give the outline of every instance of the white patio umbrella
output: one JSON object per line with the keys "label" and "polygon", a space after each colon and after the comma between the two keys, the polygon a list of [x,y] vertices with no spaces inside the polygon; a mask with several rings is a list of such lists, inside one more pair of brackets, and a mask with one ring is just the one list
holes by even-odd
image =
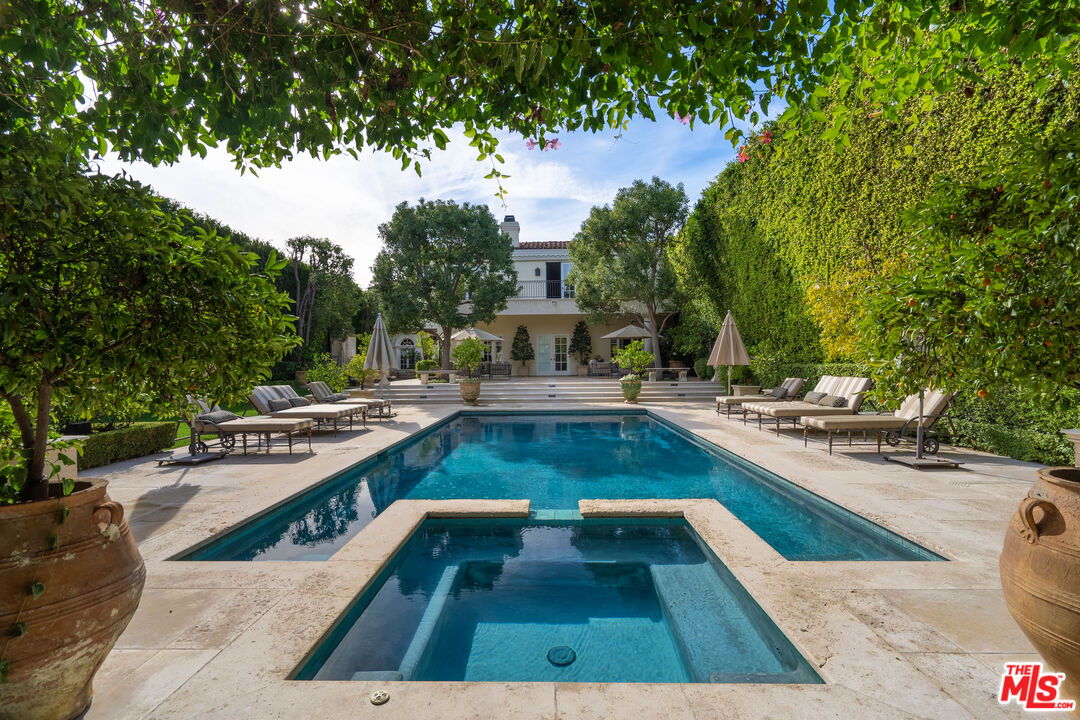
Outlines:
{"label": "white patio umbrella", "polygon": [[740,336],[733,317],[729,309],[722,325],[707,363],[717,369],[722,365],[726,365],[728,369],[728,395],[731,391],[731,368],[736,365],[745,366],[750,364],[750,360]]}
{"label": "white patio umbrella", "polygon": [[390,370],[397,368],[395,356],[392,349],[391,341],[380,312],[375,322],[367,352],[364,365],[365,370],[377,370],[384,378],[388,376]]}
{"label": "white patio umbrella", "polygon": [[602,336],[602,339],[638,339],[651,338],[651,334],[647,329],[631,324],[617,330]]}
{"label": "white patio umbrella", "polygon": [[502,341],[503,337],[472,327],[455,332],[450,338],[454,341],[461,341],[467,338],[475,338],[483,342],[498,341]]}
{"label": "white patio umbrella", "polygon": [[502,342],[503,338],[488,332],[473,327],[458,331],[451,336],[451,340],[455,342],[459,342],[468,338],[474,338],[488,345],[491,358],[495,358],[495,348],[493,343],[498,342]]}

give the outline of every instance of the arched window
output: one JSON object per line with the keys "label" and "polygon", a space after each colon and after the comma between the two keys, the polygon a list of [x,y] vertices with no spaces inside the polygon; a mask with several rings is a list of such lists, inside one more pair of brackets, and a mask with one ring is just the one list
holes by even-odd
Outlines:
{"label": "arched window", "polygon": [[399,367],[403,370],[413,370],[419,354],[412,339],[404,338],[399,341],[398,353],[399,351]]}

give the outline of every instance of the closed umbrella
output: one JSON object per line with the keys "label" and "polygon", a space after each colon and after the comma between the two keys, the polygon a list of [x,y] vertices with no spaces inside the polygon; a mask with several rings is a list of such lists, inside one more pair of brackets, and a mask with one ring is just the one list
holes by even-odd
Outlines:
{"label": "closed umbrella", "polygon": [[731,367],[736,366],[746,366],[750,364],[750,360],[742,341],[730,310],[729,310],[722,325],[707,363],[717,369],[722,365],[726,365],[728,369],[728,395],[731,391]]}
{"label": "closed umbrella", "polygon": [[388,376],[390,369],[396,369],[396,363],[389,335],[386,329],[381,313],[379,313],[375,322],[364,363],[364,370],[376,370],[384,377]]}

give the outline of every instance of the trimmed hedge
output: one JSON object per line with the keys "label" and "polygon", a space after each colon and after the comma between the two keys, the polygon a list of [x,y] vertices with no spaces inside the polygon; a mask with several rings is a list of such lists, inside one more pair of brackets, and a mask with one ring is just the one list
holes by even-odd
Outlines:
{"label": "trimmed hedge", "polygon": [[108,464],[117,461],[139,457],[158,452],[168,448],[174,443],[176,434],[176,422],[141,422],[120,429],[91,434],[83,442],[83,450],[78,459],[78,470],[84,470]]}

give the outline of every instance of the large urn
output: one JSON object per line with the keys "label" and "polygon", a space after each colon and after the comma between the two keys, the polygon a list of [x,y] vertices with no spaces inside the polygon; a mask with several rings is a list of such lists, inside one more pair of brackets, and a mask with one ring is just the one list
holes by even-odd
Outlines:
{"label": "large urn", "polygon": [[66,720],[82,714],[92,698],[92,678],[137,609],[146,573],[121,507],[107,496],[105,482],[77,482],[73,494],[60,497],[54,484],[54,496],[48,500],[0,506],[0,628],[11,633],[4,641],[4,661],[8,668],[8,682],[0,687],[0,720]]}
{"label": "large urn", "polygon": [[1007,606],[1017,623],[1052,669],[1066,674],[1063,698],[1080,700],[1080,467],[1040,468],[1037,480],[1011,519],[1000,560],[1000,576]]}

